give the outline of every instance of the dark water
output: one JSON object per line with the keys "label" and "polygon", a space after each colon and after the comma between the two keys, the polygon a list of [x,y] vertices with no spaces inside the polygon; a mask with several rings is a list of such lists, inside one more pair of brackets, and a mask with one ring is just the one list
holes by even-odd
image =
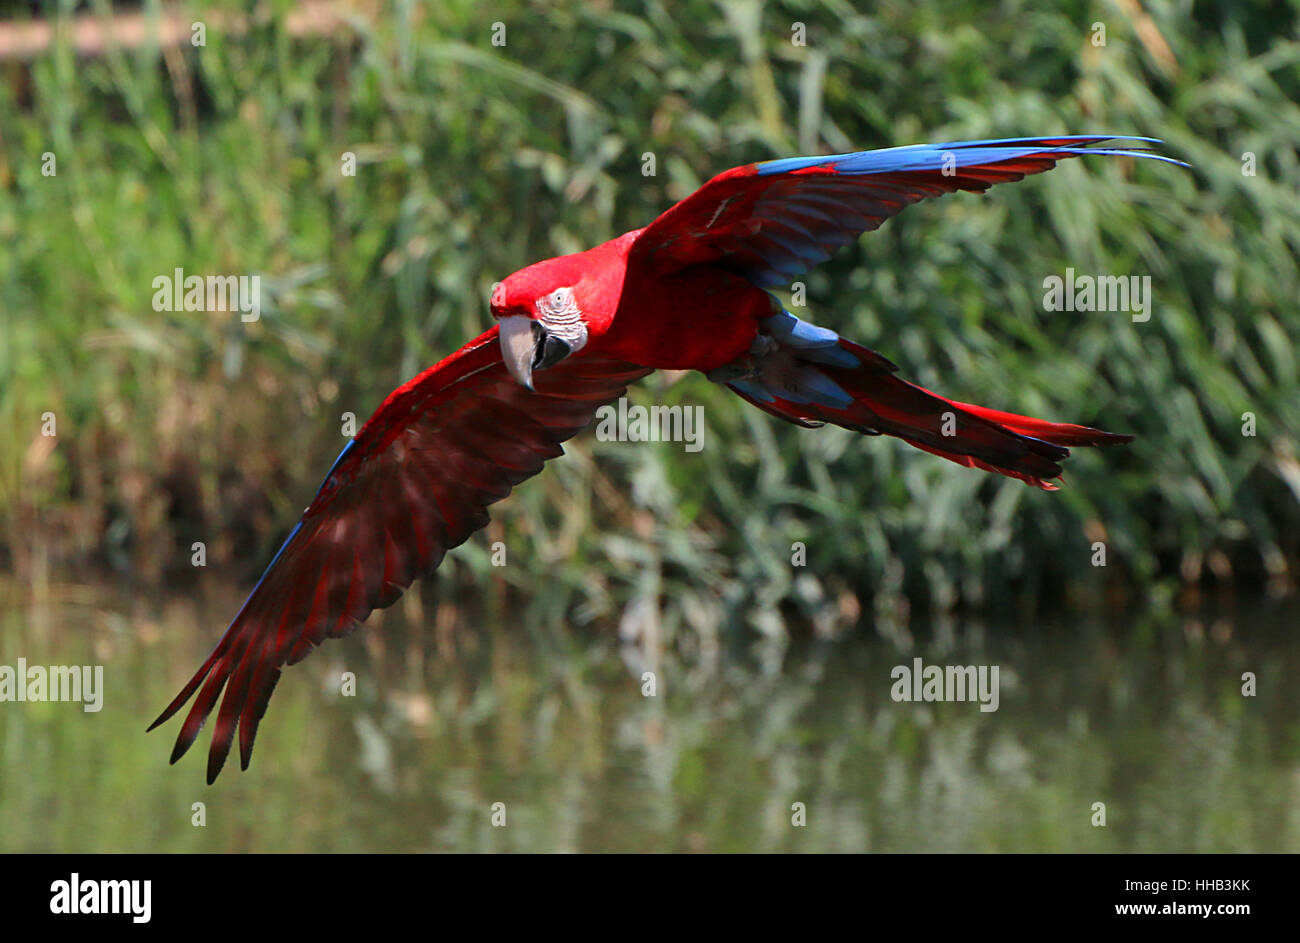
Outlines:
{"label": "dark water", "polygon": [[[0,851],[550,851],[1300,851],[1300,706],[1296,600],[1226,605],[1189,614],[1146,612],[1025,626],[955,620],[885,639],[866,622],[840,640],[785,643],[734,638],[715,652],[671,651],[657,661],[657,696],[642,696],[638,653],[619,651],[616,628],[528,630],[487,620],[451,624],[398,611],[286,671],[266,717],[249,773],[232,763],[214,788],[202,783],[206,740],[174,768],[166,764],[178,722],[145,736],[144,729],[214,642],[234,599],[128,598],[113,588],[0,586],[0,664],[98,664],[104,667],[103,710],[92,714],[71,703],[0,703]],[[891,700],[891,668],[923,662],[999,666],[999,709],[982,713],[976,703],[902,703]],[[357,696],[339,695],[344,671],[357,675]],[[1255,696],[1241,694],[1245,671],[1256,677]],[[492,824],[495,803],[504,803],[505,827]],[[203,803],[206,825],[193,825],[194,803]],[[799,802],[806,825],[791,824]],[[1092,824],[1102,802],[1106,826]]]}

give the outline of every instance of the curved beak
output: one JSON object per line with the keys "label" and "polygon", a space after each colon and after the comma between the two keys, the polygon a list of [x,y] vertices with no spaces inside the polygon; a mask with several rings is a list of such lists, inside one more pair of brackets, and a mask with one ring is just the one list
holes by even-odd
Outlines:
{"label": "curved beak", "polygon": [[538,340],[534,333],[534,321],[522,315],[512,315],[499,319],[499,338],[504,365],[513,378],[523,387],[533,391],[532,376],[532,366]]}
{"label": "curved beak", "polygon": [[572,352],[570,344],[549,331],[543,324],[521,315],[513,315],[499,319],[499,337],[504,365],[517,383],[533,391],[532,374],[534,370],[543,370],[557,364]]}

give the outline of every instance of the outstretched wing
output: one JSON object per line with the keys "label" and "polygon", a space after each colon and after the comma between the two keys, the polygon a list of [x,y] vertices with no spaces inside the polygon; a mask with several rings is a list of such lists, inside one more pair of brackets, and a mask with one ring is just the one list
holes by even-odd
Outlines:
{"label": "outstretched wing", "polygon": [[834,155],[781,159],[736,167],[721,174],[664,213],[639,234],[628,261],[663,275],[694,265],[715,265],[737,273],[762,288],[782,285],[826,260],[832,253],[921,199],[959,190],[983,191],[992,185],[1048,170],[1060,159],[1089,154],[1151,158],[1187,166],[1178,161],[1133,146],[1100,148],[1088,146],[1107,141],[1158,144],[1156,139],[1121,136],[1068,136],[1060,137],[973,141],[918,145]]}
{"label": "outstretched wing", "polygon": [[650,372],[647,368],[599,358],[574,357],[536,375],[536,392],[529,392],[511,378],[502,364],[496,326],[392,393],[337,458],[316,495],[210,656],[149,729],[166,721],[199,692],[181,728],[170,761],[174,763],[189,749],[224,690],[208,758],[207,779],[211,784],[223,766],[238,727],[242,768],[247,769],[257,728],[284,665],[298,662],[323,640],[349,634],[375,609],[392,604],[413,580],[434,570],[447,552],[489,522],[486,506],[505,497],[513,486],[539,472],[545,461],[563,454],[560,444],[588,425],[598,407],[624,393],[628,384]]}

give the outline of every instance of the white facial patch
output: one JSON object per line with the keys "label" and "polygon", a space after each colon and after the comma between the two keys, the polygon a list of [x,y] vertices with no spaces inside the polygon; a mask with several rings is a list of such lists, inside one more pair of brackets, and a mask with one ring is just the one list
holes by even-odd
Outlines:
{"label": "white facial patch", "polygon": [[572,352],[577,352],[585,345],[587,338],[587,330],[572,287],[561,287],[538,299],[536,305],[538,319],[549,333],[562,340],[569,346]]}

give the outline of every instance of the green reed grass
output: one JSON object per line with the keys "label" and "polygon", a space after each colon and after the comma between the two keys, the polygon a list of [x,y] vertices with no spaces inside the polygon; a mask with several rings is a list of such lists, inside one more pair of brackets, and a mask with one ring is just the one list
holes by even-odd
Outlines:
{"label": "green reed grass", "polygon": [[[641,600],[670,639],[706,645],[736,627],[779,635],[791,620],[831,633],[862,618],[900,632],[912,607],[1054,608],[1147,593],[1171,601],[1181,585],[1285,585],[1300,546],[1299,376],[1300,44],[1294,11],[1155,2],[1141,31],[1115,5],[1074,3],[1052,12],[1030,2],[894,4],[859,13],[849,5],[687,3],[561,5],[394,2],[344,36],[290,38],[275,15],[238,37],[210,28],[206,48],[119,50],[83,61],[61,46],[30,64],[0,65],[0,531],[19,576],[107,566],[142,583],[191,578],[190,543],[207,542],[210,573],[248,582],[269,556],[340,446],[343,412],[363,420],[389,390],[486,327],[490,284],[534,259],[584,248],[644,223],[716,172],[753,159],[934,140],[1100,130],[1154,136],[1195,169],[1094,157],[1029,181],[915,207],[807,277],[808,316],[889,355],[911,379],[954,398],[1138,434],[1132,447],[1072,457],[1064,491],[1053,495],[960,468],[888,440],[780,426],[701,378],[651,379],[633,394],[639,401],[704,405],[706,449],[576,441],[567,457],[498,508],[499,524],[450,558],[425,593],[443,602],[468,595],[539,624],[600,619]],[[246,326],[234,315],[154,312],[151,281],[179,266],[189,273],[260,273],[266,296],[261,322]],[[1091,274],[1152,276],[1153,316],[1044,312],[1042,280],[1069,267]],[[487,540],[507,539],[507,570],[490,567]],[[45,411],[59,421],[53,450],[38,435]],[[1108,543],[1106,570],[1089,565],[1095,539]],[[808,566],[790,567],[792,542],[807,544]],[[490,45],[493,21],[507,24],[507,46]],[[42,153],[56,155],[58,176],[41,176]],[[344,152],[357,155],[356,177],[340,174]],[[790,43],[793,22],[805,23],[808,45]],[[1091,44],[1093,22],[1106,23],[1106,46]],[[1245,412],[1255,414],[1259,435],[1242,436]],[[644,154],[655,154],[657,175],[643,176]]]}

